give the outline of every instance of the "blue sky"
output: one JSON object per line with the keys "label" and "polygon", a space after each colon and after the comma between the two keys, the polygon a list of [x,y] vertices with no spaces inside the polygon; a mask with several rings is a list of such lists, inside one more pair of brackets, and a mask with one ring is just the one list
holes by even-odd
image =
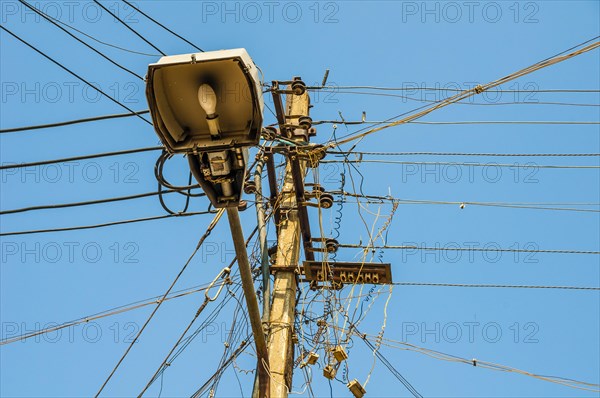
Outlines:
{"label": "blue sky", "polygon": [[[373,1],[299,2],[138,1],[137,6],[205,50],[245,47],[269,82],[300,76],[310,85],[318,85],[328,68],[330,86],[443,87],[466,89],[497,79],[599,35],[598,1],[452,2]],[[1,305],[2,339],[162,294],[192,251],[212,216],[197,216],[78,231],[1,237]],[[387,308],[385,337],[469,359],[474,358],[537,373],[600,383],[599,291],[395,286]],[[364,177],[364,193],[427,201],[537,203],[600,203],[599,169],[522,168],[530,162],[539,165],[598,166],[598,157],[436,157],[394,157],[394,161],[508,163],[518,167],[378,164],[365,162],[357,166]],[[389,245],[600,250],[600,213],[450,205],[399,204],[387,236]],[[1,346],[0,395],[8,397],[93,396],[152,309],[146,307],[41,337]],[[392,264],[394,282],[583,286],[600,286],[598,255],[426,252],[384,250],[383,260]],[[410,124],[384,130],[359,142],[357,152],[600,153],[599,125],[499,124],[446,125]],[[1,129],[124,112],[125,111],[2,31],[1,36]],[[453,105],[428,115],[424,121],[599,121],[598,106],[541,105],[537,102],[600,104],[600,93],[535,92],[543,89],[600,90],[600,57],[597,49],[501,86],[513,92],[487,93],[469,103],[522,102],[513,106]],[[1,209],[107,198],[156,191],[153,169],[158,152],[136,154],[22,169],[2,170]],[[423,396],[463,397],[593,397],[598,393],[576,390],[517,374],[493,371],[383,346],[380,350]],[[151,127],[134,117],[0,135],[1,164],[26,162],[153,146],[159,141]],[[136,111],[147,108],[143,81],[115,67],[15,1],[1,0],[1,24]],[[137,395],[194,314],[203,297],[199,293],[165,302],[102,395],[121,397]],[[233,299],[164,373],[162,397],[190,396],[216,369],[237,303]],[[160,215],[164,212],[155,196],[126,202],[2,215],[1,232],[85,225]],[[312,93],[312,120],[359,120],[364,110],[368,120],[383,120],[443,97],[439,91],[405,91],[412,99],[335,91]],[[157,52],[91,2],[34,2],[39,9],[105,42],[152,55]],[[234,256],[227,223],[221,221],[175,288],[182,289],[209,282]],[[343,207],[339,242],[364,243],[374,222],[378,230],[390,214],[391,206],[370,204],[362,222],[355,201],[349,197]],[[168,55],[194,52],[192,48],[117,0],[104,3]],[[241,396],[249,396],[253,375],[242,372],[255,366],[250,349],[224,375],[216,396]],[[379,361],[366,386],[369,396],[411,396]],[[350,378],[364,383],[371,369],[372,353],[355,336],[347,363]],[[143,77],[149,64],[160,58],[121,51],[85,39],[113,59]],[[379,334],[389,288],[384,287],[360,328],[362,333]],[[329,190],[339,190],[342,164],[321,164],[320,181]],[[187,179],[187,161],[177,156],[167,165],[167,178],[182,185]],[[316,367],[311,385],[316,396],[330,396],[330,386]],[[253,207],[241,215],[247,235],[255,227],[256,217]],[[330,124],[320,125],[314,142],[328,142],[334,130]],[[323,211],[323,231],[331,234],[336,211]],[[352,262],[361,252],[343,248],[336,259]],[[333,396],[350,396],[343,382],[330,385]],[[206,198],[193,199],[191,211],[205,210]],[[183,197],[167,196],[170,207],[183,208]],[[295,372],[294,391],[302,391],[304,381],[301,372]],[[344,135],[358,129],[338,124],[336,134]],[[311,210],[312,231],[318,232],[317,212]],[[154,384],[146,396],[157,396],[160,383]],[[265,124],[274,123],[274,116],[265,109]],[[311,311],[324,311],[317,301]],[[346,190],[353,190],[346,172]]]}

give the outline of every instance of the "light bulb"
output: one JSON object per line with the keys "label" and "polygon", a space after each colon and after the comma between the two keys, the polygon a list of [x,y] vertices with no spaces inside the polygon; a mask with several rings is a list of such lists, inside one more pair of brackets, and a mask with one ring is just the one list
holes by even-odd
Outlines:
{"label": "light bulb", "polygon": [[216,113],[217,98],[215,93],[213,89],[210,85],[206,84],[202,84],[198,90],[198,100],[200,105],[209,117],[214,116]]}

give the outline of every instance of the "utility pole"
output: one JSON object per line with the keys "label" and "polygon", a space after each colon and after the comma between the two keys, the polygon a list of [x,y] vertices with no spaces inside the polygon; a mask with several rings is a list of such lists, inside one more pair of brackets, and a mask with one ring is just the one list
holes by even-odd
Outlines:
{"label": "utility pole", "polygon": [[269,398],[269,386],[270,380],[267,371],[269,367],[268,358],[267,347],[261,321],[259,308],[253,281],[252,273],[247,254],[246,247],[238,211],[237,207],[227,207],[227,213],[236,253],[244,295],[246,299],[248,314],[255,342],[257,354],[257,369],[259,385],[259,394],[260,398]]}
{"label": "utility pole", "polygon": [[[287,160],[283,189],[281,193],[280,208],[280,220],[275,264],[271,267],[275,274],[269,326],[270,332],[268,341],[269,361],[271,380],[270,387],[271,397],[286,398],[292,385],[292,378],[294,345],[292,337],[295,315],[297,284],[297,278],[296,269],[299,262],[301,239],[299,215],[296,200],[291,161]],[[308,116],[310,99],[308,93],[304,92],[301,96],[289,92],[286,99],[285,124],[290,125],[299,125],[299,117]],[[306,142],[306,137],[292,134],[293,139],[300,143]],[[305,161],[300,160],[300,168],[303,177],[306,166]]]}

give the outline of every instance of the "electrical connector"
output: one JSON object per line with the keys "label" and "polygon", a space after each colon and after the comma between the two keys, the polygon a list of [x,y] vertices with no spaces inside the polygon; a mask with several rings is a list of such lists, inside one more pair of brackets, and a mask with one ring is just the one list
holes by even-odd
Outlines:
{"label": "electrical connector", "polygon": [[366,391],[358,381],[357,379],[354,379],[348,383],[347,386],[352,394],[353,394],[355,398],[362,398],[366,393]]}
{"label": "electrical connector", "polygon": [[335,368],[333,366],[329,365],[328,365],[324,367],[323,371],[323,375],[327,378],[331,380],[334,379],[337,372]]}
{"label": "electrical connector", "polygon": [[332,349],[333,357],[339,362],[341,362],[347,359],[349,357],[348,356],[343,347],[339,345]]}

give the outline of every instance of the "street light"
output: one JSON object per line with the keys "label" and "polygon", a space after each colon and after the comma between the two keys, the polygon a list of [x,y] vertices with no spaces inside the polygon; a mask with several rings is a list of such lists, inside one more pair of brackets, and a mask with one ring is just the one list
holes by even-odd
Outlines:
{"label": "street light", "polygon": [[220,208],[239,205],[248,155],[248,147],[257,145],[260,137],[264,104],[258,70],[244,48],[161,57],[158,62],[148,66],[146,94],[156,132],[169,152],[186,154],[193,174],[215,208]]}
{"label": "street light", "polygon": [[215,208],[226,208],[238,262],[258,359],[259,398],[270,397],[270,379],[268,371],[268,353],[258,305],[238,211],[245,177],[249,147],[258,145],[262,128],[263,100],[258,70],[244,48],[163,57],[156,63],[149,65],[147,77],[146,95],[156,132],[170,154],[186,154],[192,173]]}

